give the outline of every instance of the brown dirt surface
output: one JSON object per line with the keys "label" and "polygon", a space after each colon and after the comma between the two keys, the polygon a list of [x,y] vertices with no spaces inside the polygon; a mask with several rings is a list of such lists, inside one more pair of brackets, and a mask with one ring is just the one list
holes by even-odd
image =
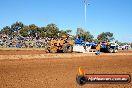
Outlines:
{"label": "brown dirt surface", "polygon": [[[83,86],[79,86],[76,82],[76,76],[78,73],[78,67],[82,66],[87,74],[130,74],[132,77],[132,51],[123,51],[120,53],[112,54],[103,53],[99,56],[97,56],[93,54],[82,54],[78,53],[68,54],[47,54],[41,50],[40,51],[34,50],[20,50],[19,53],[16,51],[12,50],[8,52],[8,50],[2,50],[0,55],[1,60],[0,61],[0,88],[132,88],[132,83],[126,84],[87,84]],[[10,56],[16,57],[16,59],[14,59]],[[33,58],[28,58],[28,56],[32,57]],[[5,57],[9,57],[6,60]],[[44,54],[42,58],[41,55]],[[39,56],[34,56],[36,55],[38,55]],[[49,58],[46,57],[50,56],[49,57]],[[20,57],[17,56],[19,55]]]}
{"label": "brown dirt surface", "polygon": [[46,53],[44,49],[29,49],[17,48],[19,49],[15,48],[8,48],[10,49],[6,48],[1,48],[0,51],[0,55],[21,55],[34,54],[42,54]]}

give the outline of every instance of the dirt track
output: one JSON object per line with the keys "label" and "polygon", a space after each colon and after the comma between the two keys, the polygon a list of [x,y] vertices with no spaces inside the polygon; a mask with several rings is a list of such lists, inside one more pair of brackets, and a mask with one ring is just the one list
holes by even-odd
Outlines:
{"label": "dirt track", "polygon": [[[108,54],[104,54],[104,53],[100,56],[93,55],[93,54],[81,56],[84,54],[79,54],[82,55],[77,58],[78,57],[65,57],[66,56],[72,55],[73,56],[77,56],[74,54],[63,54],[61,55],[64,56],[64,58],[57,58],[57,53],[56,55],[55,53],[56,58],[52,58],[53,54],[45,54],[45,52],[41,51],[37,51],[33,50],[35,51],[9,51],[0,51],[1,59],[3,59],[4,60],[0,60],[0,88],[132,88],[132,83],[128,84],[87,84],[83,86],[79,86],[75,81],[76,75],[78,72],[78,68],[79,66],[83,66],[88,74],[101,74],[99,73],[106,74],[130,74],[132,77],[132,51],[127,51],[119,53],[119,55],[114,54],[112,55]],[[45,55],[49,56],[51,57],[46,59],[45,57],[44,57],[40,59],[40,58],[30,59],[24,58],[25,55],[29,55],[32,56],[33,54],[38,55],[44,54]],[[19,58],[16,60],[12,60],[14,59],[10,57],[13,55],[19,55],[24,57],[23,58]],[[8,57],[8,59],[5,59],[5,57]],[[58,54],[60,56],[61,54]]]}

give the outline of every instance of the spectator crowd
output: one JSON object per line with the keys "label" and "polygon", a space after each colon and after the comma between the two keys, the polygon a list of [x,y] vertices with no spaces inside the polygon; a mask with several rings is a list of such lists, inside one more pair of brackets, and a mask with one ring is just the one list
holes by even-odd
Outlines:
{"label": "spectator crowd", "polygon": [[45,48],[48,44],[49,41],[53,39],[54,38],[50,38],[46,37],[44,38],[34,37],[30,37],[16,36],[8,36],[4,34],[0,34],[0,48]]}

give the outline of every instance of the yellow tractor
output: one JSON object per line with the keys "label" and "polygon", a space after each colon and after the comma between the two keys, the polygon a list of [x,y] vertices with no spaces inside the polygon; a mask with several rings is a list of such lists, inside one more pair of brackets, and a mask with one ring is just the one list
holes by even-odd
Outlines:
{"label": "yellow tractor", "polygon": [[60,52],[67,53],[71,53],[73,50],[73,46],[74,42],[72,40],[66,39],[53,39],[55,40],[51,40],[47,49],[50,53],[55,53]]}

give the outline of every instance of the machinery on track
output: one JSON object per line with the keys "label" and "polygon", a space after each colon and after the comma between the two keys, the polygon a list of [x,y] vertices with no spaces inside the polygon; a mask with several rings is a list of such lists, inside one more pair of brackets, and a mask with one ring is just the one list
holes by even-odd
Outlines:
{"label": "machinery on track", "polygon": [[119,45],[117,43],[113,42],[102,42],[101,45],[101,52],[116,53],[118,52],[118,47]]}
{"label": "machinery on track", "polygon": [[59,39],[55,40],[51,40],[48,47],[47,46],[47,50],[51,53],[63,52],[64,53],[72,53],[73,49],[73,44],[75,43],[71,40],[67,39]]}
{"label": "machinery on track", "polygon": [[[59,39],[55,39],[50,41],[49,46],[47,48],[48,52],[53,53],[61,52],[66,53],[78,52],[79,53],[95,53],[96,51],[96,49],[97,43],[93,42],[87,42],[82,39],[84,38],[78,38],[73,41],[73,40],[66,38],[61,38]],[[118,44],[114,42],[102,42],[100,43],[101,47],[100,50],[101,52],[114,53],[118,52]]]}
{"label": "machinery on track", "polygon": [[[73,51],[76,52],[85,53],[89,53],[94,51],[95,53],[96,49],[97,43],[93,42],[86,42],[81,38],[79,38],[74,41],[75,45],[73,47]],[[101,46],[100,49],[101,52],[113,53],[117,53],[118,51],[118,47],[119,45],[117,43],[113,42],[101,42],[100,45]]]}
{"label": "machinery on track", "polygon": [[77,38],[79,39],[74,40],[75,45],[73,47],[73,52],[87,53],[92,52],[90,51],[95,50],[97,44],[92,42],[86,42],[81,38]]}

